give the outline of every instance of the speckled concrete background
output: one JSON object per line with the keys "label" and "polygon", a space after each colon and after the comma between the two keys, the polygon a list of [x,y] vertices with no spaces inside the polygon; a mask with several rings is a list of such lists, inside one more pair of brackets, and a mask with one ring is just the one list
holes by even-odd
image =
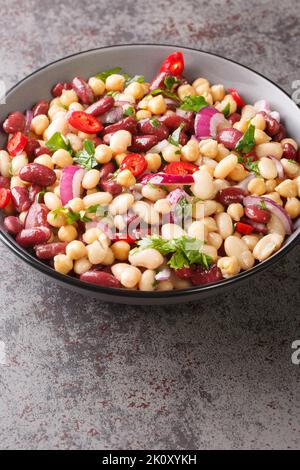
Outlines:
{"label": "speckled concrete background", "polygon": [[[300,367],[291,364],[291,342],[300,337],[299,251],[295,250],[280,264],[232,293],[198,304],[178,306],[174,308],[125,307],[93,301],[52,285],[0,245],[0,448],[69,449],[191,449],[300,448],[299,421],[300,404],[299,395]],[[0,63],[1,77],[9,86],[37,68],[66,54],[102,45],[133,42],[148,42],[174,43],[202,48],[237,60],[264,73],[290,91],[292,81],[300,78],[299,5],[297,1],[172,1],[82,1],[38,1],[0,0]]]}

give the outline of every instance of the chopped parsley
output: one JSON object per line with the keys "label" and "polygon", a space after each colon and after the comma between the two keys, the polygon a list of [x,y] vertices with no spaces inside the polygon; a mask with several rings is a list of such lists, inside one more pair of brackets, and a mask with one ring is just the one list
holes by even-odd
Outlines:
{"label": "chopped parsley", "polygon": [[180,146],[179,145],[180,134],[185,125],[185,123],[183,123],[169,136],[168,141],[172,144],[176,146]]}
{"label": "chopped parsley", "polygon": [[164,84],[167,90],[172,91],[173,87],[181,82],[174,77],[172,76],[167,76],[164,80]]}
{"label": "chopped parsley", "polygon": [[222,112],[226,118],[230,115],[230,103],[228,102],[224,109],[223,108]]}
{"label": "chopped parsley", "polygon": [[152,126],[156,128],[159,127],[160,123],[158,120],[159,119],[154,118],[149,120],[151,121],[150,122]]}
{"label": "chopped parsley", "polygon": [[123,111],[124,116],[134,116],[135,112],[134,113],[134,108],[132,106],[128,106],[124,111],[124,113]]}
{"label": "chopped parsley", "polygon": [[189,111],[198,112],[204,107],[208,106],[208,104],[203,96],[186,96],[183,100],[182,105],[181,103],[180,109]]}
{"label": "chopped parsley", "polygon": [[45,144],[45,145],[50,151],[54,152],[60,149],[63,149],[72,152],[72,150],[70,146],[66,141],[62,134],[58,132],[55,132],[51,137]]}
{"label": "chopped parsley", "polygon": [[120,68],[122,67],[115,67],[115,68],[107,70],[104,71],[95,75],[95,77],[100,79],[105,82],[107,78],[111,75],[120,73],[122,69]]}
{"label": "chopped parsley", "polygon": [[79,212],[75,212],[71,210],[66,207],[59,208],[51,211],[55,219],[59,215],[64,215],[66,218],[66,222],[69,226],[70,225],[77,221],[88,222],[90,222],[92,219],[87,216],[86,214],[90,213],[99,215],[98,213],[102,206],[98,205],[93,205],[86,209]]}
{"label": "chopped parsley", "polygon": [[243,136],[238,142],[235,148],[238,151],[242,153],[248,153],[251,151],[255,144],[255,140],[254,136],[255,130],[255,126],[251,124],[250,124],[247,130]]}
{"label": "chopped parsley", "polygon": [[238,162],[242,164],[244,167],[246,169],[251,172],[255,172],[257,175],[261,175],[260,174],[258,166],[259,162],[258,160],[254,161],[254,157],[250,156],[246,158],[239,156],[238,158]]}
{"label": "chopped parsley", "polygon": [[88,170],[89,170],[97,166],[98,164],[95,158],[95,147],[94,143],[90,140],[85,140],[83,145],[83,149],[76,153],[74,160],[76,162],[82,167]]}
{"label": "chopped parsley", "polygon": [[174,93],[170,92],[170,91],[159,88],[156,89],[151,91],[150,90],[150,95],[155,96],[161,94],[168,98],[178,101],[179,101],[179,97]]}

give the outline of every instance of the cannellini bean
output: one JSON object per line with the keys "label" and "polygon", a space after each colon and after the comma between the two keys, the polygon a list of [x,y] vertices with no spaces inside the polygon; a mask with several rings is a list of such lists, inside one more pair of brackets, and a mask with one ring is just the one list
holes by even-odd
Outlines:
{"label": "cannellini bean", "polygon": [[11,159],[8,153],[4,150],[0,150],[0,174],[5,177],[9,177],[10,175],[10,169]]}
{"label": "cannellini bean", "polygon": [[147,184],[143,186],[142,190],[142,194],[144,197],[144,198],[148,199],[153,202],[155,202],[166,197],[166,191],[160,187],[154,187],[148,184]]}
{"label": "cannellini bean", "polygon": [[82,181],[82,185],[84,189],[90,189],[95,188],[98,184],[100,180],[100,174],[99,170],[93,169],[92,169],[88,171],[87,172],[84,176]]}
{"label": "cannellini bean", "polygon": [[107,247],[102,244],[99,240],[97,240],[90,244],[90,245],[86,246],[86,249],[89,261],[93,264],[100,264],[105,258],[107,251]]}
{"label": "cannellini bean", "polygon": [[285,229],[281,221],[277,216],[273,215],[272,215],[270,220],[267,225],[268,229],[270,233],[274,233],[279,235],[283,237],[284,239],[285,235]]}
{"label": "cannellini bean", "polygon": [[88,259],[87,257],[84,257],[80,259],[75,261],[74,264],[74,272],[79,275],[83,274],[91,269],[92,265]]}
{"label": "cannellini bean", "polygon": [[84,207],[87,208],[94,205],[107,205],[111,202],[113,197],[110,193],[106,192],[95,192],[97,193],[90,194],[84,197],[83,200]]}
{"label": "cannellini bean", "polygon": [[184,235],[186,235],[186,232],[178,225],[170,223],[167,223],[162,226],[161,232],[162,238],[167,240],[171,240],[175,238],[179,238]]}
{"label": "cannellini bean", "polygon": [[251,252],[248,248],[245,242],[241,239],[234,236],[229,236],[224,243],[224,248],[227,255],[231,257],[234,256],[236,257],[241,268],[244,270],[250,269],[254,264],[255,260]]}
{"label": "cannellini bean", "polygon": [[253,251],[253,254],[256,259],[260,261],[263,261],[269,257],[276,251],[280,248],[283,242],[283,237],[280,235],[276,233],[272,233],[263,237],[256,245]]}
{"label": "cannellini bean", "polygon": [[213,179],[209,172],[204,169],[200,169],[202,170],[196,171],[193,175],[195,180],[195,184],[191,185],[191,190],[193,194],[197,197],[202,200],[212,199],[214,197],[215,193],[215,187],[213,181]]}
{"label": "cannellini bean", "polygon": [[162,214],[167,214],[171,212],[172,206],[170,202],[168,200],[164,199],[160,199],[156,201],[154,205],[154,210],[159,213]]}
{"label": "cannellini bean", "polygon": [[11,165],[10,170],[11,168],[11,174],[14,176],[18,176],[21,169],[27,165],[28,163],[28,159],[25,153],[23,153],[14,157],[11,161]]}
{"label": "cannellini bean", "polygon": [[193,238],[195,238],[201,240],[207,240],[208,233],[208,229],[204,222],[205,221],[199,220],[200,221],[195,221],[189,226],[188,231],[188,235]]}
{"label": "cannellini bean", "polygon": [[300,165],[295,161],[293,161],[283,158],[281,160],[282,167],[283,165],[284,171],[286,176],[292,179],[296,178],[300,173]]}
{"label": "cannellini bean", "polygon": [[111,248],[107,247],[106,254],[104,258],[101,263],[102,264],[106,266],[111,266],[113,263],[115,259],[114,253]]}
{"label": "cannellini bean", "polygon": [[228,213],[223,212],[215,215],[215,219],[218,229],[219,234],[221,235],[223,239],[225,239],[231,235],[232,235],[233,231],[233,223],[231,218]]}
{"label": "cannellini bean", "polygon": [[262,130],[256,128],[254,134],[254,138],[256,146],[257,145],[264,143],[270,142],[271,141],[271,137],[266,133]]}
{"label": "cannellini bean", "polygon": [[259,162],[258,164],[258,168],[260,173],[262,177],[269,180],[274,179],[277,177],[277,169],[274,163],[271,159],[266,157],[262,157]]}
{"label": "cannellini bean", "polygon": [[272,156],[276,158],[276,159],[280,159],[282,157],[283,151],[281,144],[277,142],[270,142],[266,143],[262,143],[258,145],[256,145],[255,149],[256,153],[259,158],[270,156]]}
{"label": "cannellini bean", "polygon": [[206,244],[204,244],[201,250],[204,254],[211,257],[213,262],[216,262],[218,257],[218,253],[216,248],[212,245]]}
{"label": "cannellini bean", "polygon": [[212,217],[205,217],[203,220],[204,225],[207,227],[208,232],[216,232],[217,230],[217,225],[215,219]]}
{"label": "cannellini bean", "polygon": [[152,269],[147,269],[147,270],[143,272],[141,278],[139,282],[139,290],[144,291],[154,291],[156,282],[155,279],[155,271],[151,270]]}
{"label": "cannellini bean", "polygon": [[209,244],[213,246],[218,250],[221,246],[223,242],[223,240],[220,234],[216,232],[209,232],[208,234],[207,241]]}
{"label": "cannellini bean", "polygon": [[135,287],[139,282],[141,278],[141,272],[137,267],[130,265],[126,263],[117,263],[111,267],[112,272],[115,277],[119,280],[124,287],[131,288]]}
{"label": "cannellini bean", "polygon": [[121,215],[126,213],[133,206],[134,202],[134,197],[132,194],[128,193],[122,193],[114,198],[110,205],[110,212],[114,215],[121,214]]}
{"label": "cannellini bean", "polygon": [[254,248],[258,242],[260,238],[256,235],[246,235],[242,237],[242,239],[246,244],[250,251],[253,251]]}
{"label": "cannellini bean", "polygon": [[214,177],[217,178],[222,178],[222,179],[226,178],[229,174],[229,173],[233,171],[236,166],[238,162],[238,157],[234,154],[229,154],[229,155],[219,162],[214,171]]}
{"label": "cannellini bean", "polygon": [[135,213],[145,222],[148,224],[154,225],[158,225],[160,221],[160,217],[158,213],[155,210],[152,204],[150,204],[144,201],[136,201],[133,206],[132,208],[134,212]]}
{"label": "cannellini bean", "polygon": [[119,130],[114,133],[111,137],[110,142],[110,147],[112,151],[115,155],[121,153],[126,152],[127,148],[131,145],[132,141],[132,137],[130,132],[125,130]]}
{"label": "cannellini bean", "polygon": [[82,235],[82,237],[83,241],[87,244],[91,244],[99,239],[99,236],[103,233],[101,229],[97,227],[93,227],[89,229]]}
{"label": "cannellini bean", "polygon": [[49,210],[55,210],[63,206],[62,205],[60,198],[55,194],[51,192],[46,192],[44,195],[44,200],[45,204]]}
{"label": "cannellini bean", "polygon": [[150,248],[139,251],[131,252],[129,254],[129,258],[128,258],[131,265],[136,266],[144,267],[148,269],[157,269],[164,262],[164,258],[159,251],[156,250],[151,248]]}
{"label": "cannellini bean", "polygon": [[237,259],[234,255],[229,257],[223,257],[218,260],[217,265],[218,267],[221,271],[224,278],[228,278],[237,274],[240,272],[240,267]]}

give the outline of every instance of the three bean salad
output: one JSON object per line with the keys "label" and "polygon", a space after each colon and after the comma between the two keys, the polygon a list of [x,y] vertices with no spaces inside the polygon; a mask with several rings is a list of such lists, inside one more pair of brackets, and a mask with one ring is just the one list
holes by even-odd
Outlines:
{"label": "three bean salad", "polygon": [[11,113],[3,123],[3,130],[8,136],[6,149],[0,150],[0,209],[4,210],[4,228],[25,249],[60,273],[79,278],[84,282],[105,286],[150,291],[167,291],[215,282],[250,269],[275,253],[299,224],[300,206],[300,155],[297,142],[288,136],[279,114],[265,99],[247,105],[237,89],[227,89],[221,84],[212,84],[202,76],[189,83],[185,77],[183,54],[178,51],[167,57],[152,82],[148,84],[142,75],[130,76],[118,67],[100,72],[86,80],[77,76],[69,83],[56,83],[52,89],[53,99],[40,101],[27,111]]}

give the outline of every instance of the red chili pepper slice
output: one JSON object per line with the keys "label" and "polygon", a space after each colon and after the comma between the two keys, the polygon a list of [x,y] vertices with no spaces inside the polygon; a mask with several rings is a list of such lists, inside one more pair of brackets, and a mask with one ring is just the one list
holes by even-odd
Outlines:
{"label": "red chili pepper slice", "polygon": [[236,89],[232,88],[229,88],[228,91],[232,96],[238,107],[244,107],[245,105],[245,104],[242,98]]}
{"label": "red chili pepper slice", "polygon": [[27,143],[28,139],[22,132],[19,131],[15,133],[9,138],[7,145],[7,149],[9,153],[11,156],[15,156],[22,152],[24,149]]}
{"label": "red chili pepper slice", "polygon": [[126,233],[116,233],[113,237],[113,242],[120,241],[124,241],[130,244],[132,244],[136,242],[137,241],[128,234]]}
{"label": "red chili pepper slice", "polygon": [[98,120],[98,119],[90,114],[88,114],[83,111],[73,111],[68,120],[69,124],[78,130],[89,134],[94,134],[99,132],[103,130],[103,126]]}
{"label": "red chili pepper slice", "polygon": [[174,75],[181,75],[184,69],[184,60],[183,55],[180,51],[176,51],[168,56],[163,62],[160,69],[160,72],[168,72]]}
{"label": "red chili pepper slice", "polygon": [[166,166],[164,170],[166,174],[176,175],[180,175],[182,176],[192,174],[200,168],[198,166],[191,163],[183,162],[172,162]]}
{"label": "red chili pepper slice", "polygon": [[136,177],[143,173],[147,168],[147,162],[145,158],[141,155],[137,153],[131,153],[126,156],[122,162],[120,166],[120,170],[122,171],[126,169],[130,170],[132,174]]}
{"label": "red chili pepper slice", "polygon": [[248,169],[245,166],[245,164],[248,164],[253,162],[258,161],[258,158],[256,154],[255,150],[252,150],[252,151],[243,155],[243,161],[239,162],[244,166],[244,168]]}
{"label": "red chili pepper slice", "polygon": [[5,188],[0,188],[0,209],[2,209],[6,207],[10,201],[11,199],[11,194],[10,190],[9,190]]}
{"label": "red chili pepper slice", "polygon": [[238,222],[235,227],[238,232],[244,235],[248,235],[252,233],[254,229],[253,226],[250,225],[245,223],[239,222]]}

